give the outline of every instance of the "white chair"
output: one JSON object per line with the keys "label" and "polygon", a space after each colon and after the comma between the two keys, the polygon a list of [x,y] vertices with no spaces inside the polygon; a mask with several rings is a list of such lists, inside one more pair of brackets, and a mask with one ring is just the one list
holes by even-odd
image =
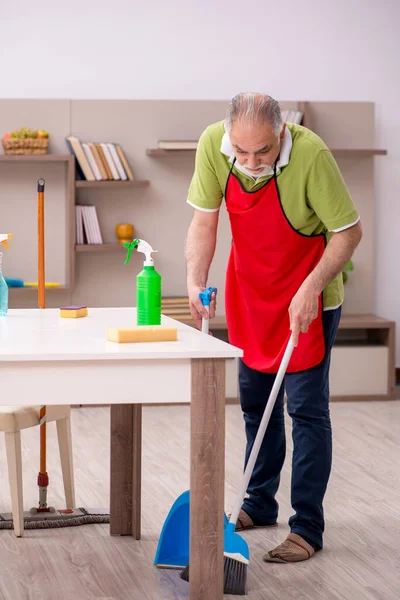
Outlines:
{"label": "white chair", "polygon": [[[39,426],[39,416],[40,406],[0,406],[0,431],[5,432],[5,438],[12,506],[12,510],[15,536],[19,537],[23,536],[24,526],[21,442],[21,430],[35,426]],[[47,422],[56,421],[58,440],[66,503],[66,508],[75,509],[75,497],[72,448],[70,406],[46,406]]]}

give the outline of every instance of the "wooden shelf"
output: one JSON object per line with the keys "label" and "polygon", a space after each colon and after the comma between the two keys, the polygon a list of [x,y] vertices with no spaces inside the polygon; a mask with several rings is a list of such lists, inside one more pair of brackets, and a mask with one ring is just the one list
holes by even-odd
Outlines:
{"label": "wooden shelf", "polygon": [[92,188],[101,189],[114,188],[112,189],[121,188],[135,188],[144,187],[150,184],[149,180],[120,181],[96,181],[76,180],[76,188]]}
{"label": "wooden shelf", "polygon": [[342,148],[343,149],[330,148],[332,154],[336,155],[343,154],[363,156],[383,155],[387,155],[387,150],[379,149],[364,149]]}
{"label": "wooden shelf", "polygon": [[[331,401],[342,401],[391,400],[395,398],[395,322],[370,314],[348,314],[341,317],[339,325],[339,332],[332,351],[332,377],[336,384],[336,393],[332,392]],[[219,339],[228,341],[226,320],[224,315],[219,315],[210,321],[210,330]],[[232,390],[232,380],[237,381],[239,367],[235,366],[228,366],[226,385],[229,390],[227,397],[238,401],[239,390]],[[369,386],[364,380],[369,377],[379,377],[379,383],[380,391],[371,392]],[[195,327],[194,321],[189,317],[185,319],[176,319],[180,322]],[[354,380],[364,382],[359,391],[354,391]],[[374,360],[377,360],[378,371],[374,372],[375,366]],[[346,386],[350,386],[350,392],[346,391]]]}
{"label": "wooden shelf", "polygon": [[7,154],[0,155],[0,161],[3,162],[70,162],[72,158],[73,158],[71,154],[50,154],[36,155],[5,155]]}
{"label": "wooden shelf", "polygon": [[[342,315],[339,324],[339,329],[388,329],[392,326],[394,322],[371,314],[349,314],[345,315]],[[215,318],[210,320],[210,329],[222,330],[227,328],[227,324],[225,316],[217,315]],[[187,324],[194,324],[193,318],[189,317],[186,319],[177,319],[181,322]]]}
{"label": "wooden shelf", "polygon": [[345,314],[347,315],[342,315],[339,324],[339,329],[385,329],[391,327],[394,322],[377,316],[372,314]]}
{"label": "wooden shelf", "polygon": [[123,246],[118,243],[107,243],[103,244],[75,244],[75,252],[81,253],[90,252],[121,252],[121,250],[127,250]]}
{"label": "wooden shelf", "polygon": [[169,155],[180,155],[189,154],[191,155],[197,151],[194,149],[166,149],[154,148],[152,149],[146,149],[146,153],[148,156],[155,157],[161,157]]}
{"label": "wooden shelf", "polygon": [[[337,155],[349,155],[364,156],[383,155],[387,155],[387,150],[379,149],[368,149],[346,148],[330,148],[332,154]],[[155,148],[151,149],[147,149],[146,152],[147,155],[153,157],[161,157],[169,155],[173,155],[192,154],[197,150],[193,149],[164,149]]]}
{"label": "wooden shelf", "polygon": [[[223,330],[227,329],[227,325],[225,317],[219,315],[210,320],[210,330]],[[190,315],[187,319],[175,319],[184,324],[190,325],[194,327],[196,326],[194,321]],[[173,318],[175,317],[172,315],[164,315]]]}
{"label": "wooden shelf", "polygon": [[[17,292],[15,293],[26,292],[28,291],[38,293],[38,288],[36,287],[9,287],[9,292],[12,293]],[[70,287],[63,285],[58,286],[60,287],[46,287],[45,289],[45,293],[52,292],[63,292],[67,291]]]}

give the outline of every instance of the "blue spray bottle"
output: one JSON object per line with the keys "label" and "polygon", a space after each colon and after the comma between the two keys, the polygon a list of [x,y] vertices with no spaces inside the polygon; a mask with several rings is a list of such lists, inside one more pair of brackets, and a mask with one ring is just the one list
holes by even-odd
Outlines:
{"label": "blue spray bottle", "polygon": [[[0,252],[0,316],[6,316],[8,309],[8,286],[4,278],[2,271],[2,264],[3,254],[4,253]],[[0,244],[3,244],[7,249],[8,247],[7,240],[11,238],[11,234],[0,234]]]}

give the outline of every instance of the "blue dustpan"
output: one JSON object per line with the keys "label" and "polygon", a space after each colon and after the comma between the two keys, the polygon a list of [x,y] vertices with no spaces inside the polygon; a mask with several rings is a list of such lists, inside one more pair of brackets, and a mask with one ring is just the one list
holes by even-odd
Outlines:
{"label": "blue dustpan", "polygon": [[189,490],[181,494],[176,500],[172,506],[164,523],[159,540],[154,561],[154,565],[160,568],[168,568],[183,569],[189,564],[189,535],[190,513],[190,493]]}
{"label": "blue dustpan", "polygon": [[[164,523],[159,540],[154,561],[154,565],[160,568],[176,568],[185,569],[189,562],[189,542],[190,536],[189,532],[190,518],[190,491],[188,490],[181,494],[176,500],[172,506]],[[206,291],[200,293],[199,296],[207,310],[210,306],[212,295],[217,293],[217,288],[209,287]],[[208,333],[208,319],[203,320],[202,332]]]}
{"label": "blue dustpan", "polygon": [[[188,490],[181,494],[173,504],[164,523],[159,540],[154,561],[154,565],[159,568],[184,569],[189,563],[190,516],[190,491]],[[240,554],[248,560],[249,556],[249,550],[247,544],[244,539],[234,532],[235,527],[230,524],[225,513],[224,516],[224,554],[233,558]]]}

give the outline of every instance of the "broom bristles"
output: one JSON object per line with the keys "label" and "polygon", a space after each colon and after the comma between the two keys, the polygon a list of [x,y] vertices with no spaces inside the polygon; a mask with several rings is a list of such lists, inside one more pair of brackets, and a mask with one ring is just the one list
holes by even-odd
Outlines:
{"label": "broom bristles", "polygon": [[[228,557],[224,557],[224,594],[241,595],[246,595],[247,565],[241,561]],[[180,578],[189,583],[189,565],[180,573]]]}

